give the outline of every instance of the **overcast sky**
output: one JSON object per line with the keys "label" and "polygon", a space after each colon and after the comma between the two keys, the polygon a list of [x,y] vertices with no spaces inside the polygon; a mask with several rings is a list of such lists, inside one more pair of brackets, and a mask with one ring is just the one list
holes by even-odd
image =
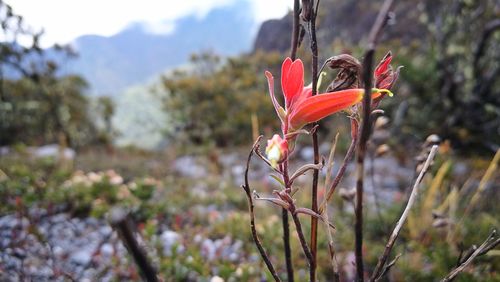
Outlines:
{"label": "overcast sky", "polygon": [[180,17],[192,14],[202,17],[213,8],[229,5],[237,1],[251,1],[256,19],[260,22],[267,19],[281,17],[291,8],[293,1],[289,0],[183,0],[179,1],[169,0],[69,0],[6,0],[5,2],[13,7],[15,13],[23,16],[28,24],[36,29],[44,28],[45,32],[41,43],[44,48],[57,42],[62,44],[70,42],[78,36],[86,34],[94,34],[106,36],[115,34],[133,22],[146,22],[151,31],[163,33],[170,31],[174,28],[173,22]]}

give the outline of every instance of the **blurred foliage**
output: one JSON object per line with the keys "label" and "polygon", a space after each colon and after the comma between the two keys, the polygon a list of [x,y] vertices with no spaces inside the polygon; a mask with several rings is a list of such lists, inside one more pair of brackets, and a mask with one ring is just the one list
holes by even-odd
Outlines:
{"label": "blurred foliage", "polygon": [[[225,146],[246,143],[252,139],[251,114],[257,115],[259,126],[277,126],[277,119],[269,99],[267,83],[263,71],[268,70],[277,76],[282,60],[281,56],[276,53],[267,54],[259,53],[224,60],[211,53],[202,53],[191,58],[191,67],[187,70],[178,70],[163,79],[166,92],[164,100],[165,109],[174,124],[173,136],[178,139],[185,140],[193,144],[204,144],[211,143],[218,146]],[[275,88],[279,90],[279,82]]]}
{"label": "blurred foliage", "polygon": [[[0,49],[1,77],[3,78],[5,70],[5,65],[11,68],[10,71],[19,73],[24,76],[34,79],[38,78],[39,74],[53,67],[52,62],[32,60],[37,57],[42,57],[43,51],[39,44],[40,37],[43,35],[43,31],[35,31],[25,24],[24,18],[21,15],[15,14],[11,6],[0,0],[0,20],[2,32],[2,40],[0,43]],[[18,43],[21,39],[28,42],[27,47]]]}
{"label": "blurred foliage", "polygon": [[63,134],[71,146],[78,146],[88,143],[95,134],[95,129],[88,112],[88,102],[82,93],[87,84],[81,78],[74,76],[68,76],[63,78],[45,77],[37,81],[29,79],[23,79],[3,82],[0,118],[1,122],[0,133],[0,144],[5,145],[21,142],[28,144],[42,144],[50,142],[59,142],[59,135]]}
{"label": "blurred foliage", "polygon": [[[407,0],[397,4],[396,17],[389,25],[378,49],[378,59],[388,50],[393,50],[395,65],[404,65],[395,90],[396,98],[384,101],[387,114],[393,118],[396,126],[393,135],[399,141],[418,141],[433,133],[452,141],[453,147],[476,152],[495,151],[500,143],[500,82],[499,78],[500,66],[500,23],[498,19],[500,7],[495,0],[470,1],[466,0],[426,1]],[[275,76],[279,77],[279,63],[289,52],[280,47],[284,41],[288,44],[290,31],[286,22],[292,20],[289,16],[273,23],[267,23],[256,39],[266,46],[256,44],[257,52],[224,61],[212,54],[202,54],[194,57],[192,68],[174,72],[164,80],[167,95],[165,106],[167,113],[173,115],[176,128],[172,135],[182,135],[196,144],[213,141],[216,145],[226,145],[250,142],[251,114],[257,113],[260,125],[275,126],[262,70],[270,69]],[[352,53],[360,59],[363,54],[363,40],[379,7],[379,1],[354,3],[350,1],[337,0],[322,4],[318,20],[320,51],[320,61],[341,53]],[[306,63],[306,85],[309,80],[310,53],[306,35],[297,56]],[[350,19],[346,19],[342,11],[355,9],[364,20],[356,22],[351,33]],[[261,49],[281,50],[281,59],[273,52],[262,53]],[[325,86],[333,76],[329,74],[324,82]],[[280,93],[279,78],[275,90]]]}
{"label": "blurred foliage", "polygon": [[421,10],[419,19],[426,28],[424,37],[410,46],[399,46],[394,49],[400,63],[406,67],[402,71],[402,82],[410,87],[410,94],[400,109],[406,113],[403,124],[408,127],[405,133],[421,134],[437,133],[452,140],[454,147],[495,151],[500,143],[500,81],[499,77],[500,71],[500,7],[497,1],[487,0],[481,1],[449,0],[447,1],[429,1],[420,3],[417,7]]}
{"label": "blurred foliage", "polygon": [[[453,148],[476,153],[495,152],[500,143],[500,94],[498,90],[500,86],[500,43],[500,7],[497,1],[492,0],[470,1],[466,0],[422,1],[407,0],[396,4],[396,19],[387,26],[378,49],[379,59],[388,50],[392,50],[394,57],[394,65],[404,65],[394,91],[395,99],[385,99],[382,107],[393,120],[392,134],[395,140],[407,144],[409,140],[416,144],[430,134],[438,134],[444,139],[449,139],[452,143]],[[322,53],[327,57],[341,53],[352,53],[359,58],[364,54],[363,46],[348,39],[350,35],[342,33],[333,38],[333,43],[323,45]],[[319,15],[319,23],[332,21],[328,11],[334,7],[330,4],[325,5],[326,10]],[[354,5],[358,10],[366,4],[343,2],[346,6],[336,7],[342,10]],[[369,13],[370,9],[377,11],[379,6],[374,4],[364,13]],[[339,19],[337,24],[342,27],[344,19]],[[331,32],[325,31],[327,38],[331,37]],[[359,36],[359,25],[354,36]]]}
{"label": "blurred foliage", "polygon": [[[26,25],[22,16],[15,14],[10,6],[0,0],[0,19],[3,36],[0,45],[0,145],[9,145],[20,143],[35,145],[50,143],[58,143],[64,146],[78,147],[96,141],[100,134],[93,123],[98,119],[104,119],[106,131],[110,129],[110,121],[113,110],[111,101],[105,100],[99,100],[102,108],[96,117],[91,116],[89,110],[89,101],[83,94],[87,87],[87,83],[80,77],[69,75],[61,77],[57,75],[58,65],[53,61],[46,57],[46,52],[38,44],[44,31],[34,31]],[[56,45],[53,49],[58,55],[71,57],[75,55],[69,47]],[[101,138],[101,142],[109,142],[109,138]]]}
{"label": "blurred foliage", "polygon": [[112,119],[115,114],[116,107],[115,103],[111,97],[105,96],[99,96],[94,102],[94,108],[98,118],[94,117],[94,121],[96,122],[96,126],[99,127],[98,125],[101,124],[101,127],[99,131],[99,138],[102,143],[107,144],[111,144],[114,138],[118,133],[113,127]]}

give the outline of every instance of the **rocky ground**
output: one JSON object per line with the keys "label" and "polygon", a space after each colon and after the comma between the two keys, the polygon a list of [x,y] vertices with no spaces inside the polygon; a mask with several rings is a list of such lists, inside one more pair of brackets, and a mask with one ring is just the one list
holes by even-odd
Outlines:
{"label": "rocky ground", "polygon": [[[42,209],[31,208],[23,214],[9,214],[0,216],[0,281],[95,281],[96,277],[101,281],[110,281],[118,277],[122,281],[133,281],[139,279],[138,273],[123,244],[106,219],[98,219],[93,217],[79,218],[64,212],[48,212]],[[221,259],[236,262],[249,258],[242,251],[244,243],[229,236],[217,239],[209,238],[207,234],[203,235],[190,236],[190,243],[182,235],[162,225],[145,247],[144,240],[138,239],[148,251],[154,263],[158,260],[158,251],[163,252],[161,256],[172,256],[172,252],[183,252],[187,244],[195,244],[199,250],[200,255],[207,260]],[[394,158],[390,157],[377,158],[374,162],[367,161],[366,190],[367,200],[382,203],[390,203],[397,197],[401,196],[405,188],[410,186],[415,172],[411,165],[403,166]],[[178,158],[172,165],[177,174],[183,177],[202,180],[212,173],[206,166],[193,156],[185,156]],[[238,154],[221,155],[218,161],[221,167],[221,178],[232,179],[236,188],[243,183],[244,165],[241,161],[243,157]],[[256,157],[253,162],[250,177],[254,179],[268,179],[269,170]],[[339,188],[354,188],[354,166],[352,162],[348,167],[345,179]],[[312,148],[303,148],[296,156],[294,167],[312,158]],[[192,206],[192,210],[200,209],[199,214],[209,215],[213,211],[217,211],[218,207],[214,205],[208,206]],[[191,187],[198,197],[208,193],[200,180],[200,186]],[[339,159],[335,161],[334,174],[343,160]],[[329,148],[323,148],[323,155],[327,155]],[[309,175],[305,175],[303,181],[308,181]],[[212,281],[219,281],[216,275]],[[221,210],[220,215],[228,212]]]}
{"label": "rocky ground", "polygon": [[[105,220],[93,218],[71,218],[67,213],[60,213],[49,215],[44,211],[33,209],[29,215],[7,215],[0,218],[0,281],[93,281],[97,278],[101,281],[111,281],[118,277],[123,281],[135,281],[139,278],[133,262],[127,257],[127,251],[117,235]],[[243,242],[238,240],[234,241],[228,236],[217,240],[213,240],[200,235],[195,237],[195,244],[199,245],[200,254],[207,259],[223,258],[232,261],[239,260]],[[174,249],[178,252],[183,252],[183,242],[181,234],[170,230],[165,230],[153,241],[159,241],[164,256],[171,256]],[[154,249],[148,248],[148,252],[153,258],[157,257]],[[145,245],[141,238],[137,237],[139,242]],[[217,275],[211,279],[218,282]]]}

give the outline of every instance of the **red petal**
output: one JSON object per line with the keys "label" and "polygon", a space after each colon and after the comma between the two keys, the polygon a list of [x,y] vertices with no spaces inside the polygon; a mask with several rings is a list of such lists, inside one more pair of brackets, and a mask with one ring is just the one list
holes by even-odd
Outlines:
{"label": "red petal", "polygon": [[282,88],[284,88],[283,85],[285,85],[287,80],[286,80],[288,76],[292,62],[291,58],[287,57],[283,62],[282,64],[281,73],[281,82]]}
{"label": "red petal", "polygon": [[265,71],[265,74],[267,78],[268,83],[269,93],[271,97],[272,102],[277,114],[280,119],[282,123],[284,122],[280,114],[280,109],[281,107],[277,101],[274,92],[274,79],[272,75],[269,71]]}
{"label": "red petal", "polygon": [[304,67],[302,61],[298,59],[292,62],[290,58],[286,58],[282,66],[282,75],[281,80],[283,93],[285,97],[286,106],[287,108],[291,106],[296,98],[296,96],[301,94],[304,83]]}
{"label": "red petal", "polygon": [[296,130],[307,124],[320,120],[325,117],[347,108],[361,101],[363,93],[363,89],[349,89],[340,91],[317,95],[306,99],[296,107],[290,116],[290,128]]}
{"label": "red petal", "polygon": [[296,108],[296,104],[297,105],[301,104],[304,100],[312,96],[312,87],[306,87],[308,88],[303,88],[303,89],[300,95],[296,95],[292,101],[291,100],[291,104],[288,110],[289,112],[293,112],[294,108]]}
{"label": "red petal", "polygon": [[384,73],[387,69],[392,60],[392,56],[391,52],[388,52],[384,57],[375,70],[375,77],[377,77]]}

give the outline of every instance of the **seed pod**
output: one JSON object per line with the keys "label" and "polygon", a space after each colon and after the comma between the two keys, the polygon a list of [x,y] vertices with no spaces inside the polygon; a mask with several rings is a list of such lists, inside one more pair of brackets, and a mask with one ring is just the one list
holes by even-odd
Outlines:
{"label": "seed pod", "polygon": [[342,188],[339,189],[339,194],[341,197],[343,199],[347,201],[352,201],[356,195],[356,191],[354,188],[350,189],[347,189],[342,187]]}
{"label": "seed pod", "polygon": [[376,157],[379,157],[384,155],[390,151],[390,147],[386,144],[383,144],[381,145],[376,149],[375,154]]}
{"label": "seed pod", "polygon": [[358,88],[360,85],[361,71],[362,67],[360,62],[355,58],[348,54],[342,54],[340,55],[334,56],[329,59],[328,60],[327,66],[332,69],[339,69],[337,76],[333,82],[327,87],[327,92],[331,92],[336,91],[354,88]]}

